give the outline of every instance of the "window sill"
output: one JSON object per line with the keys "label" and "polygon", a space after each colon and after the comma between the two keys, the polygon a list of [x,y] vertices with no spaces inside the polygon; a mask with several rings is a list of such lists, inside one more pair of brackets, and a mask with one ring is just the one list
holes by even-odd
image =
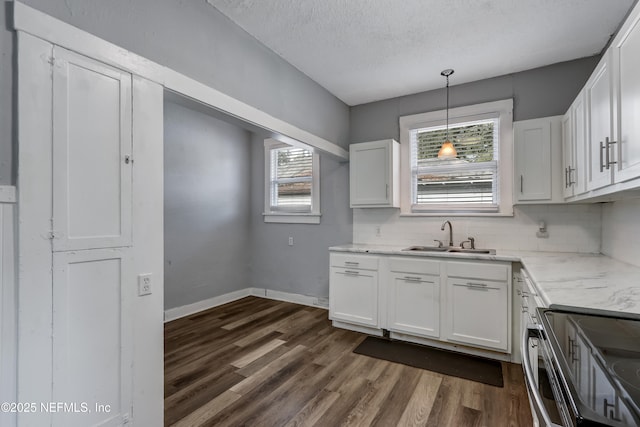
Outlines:
{"label": "window sill", "polygon": [[496,212],[450,212],[442,211],[444,212],[424,212],[402,213],[401,212],[400,217],[513,217],[514,215],[513,211],[504,213]]}
{"label": "window sill", "polygon": [[266,223],[289,223],[312,224],[320,224],[320,220],[321,214],[317,213],[275,213],[263,213],[264,221]]}

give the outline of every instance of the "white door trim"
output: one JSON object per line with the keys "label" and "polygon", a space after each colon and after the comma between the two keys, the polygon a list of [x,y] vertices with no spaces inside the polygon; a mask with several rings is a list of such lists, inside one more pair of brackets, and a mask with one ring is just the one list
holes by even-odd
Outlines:
{"label": "white door trim", "polygon": [[286,122],[172,69],[154,62],[99,38],[19,2],[14,0],[14,28],[55,44],[161,84],[167,89],[202,103],[210,107],[272,132],[285,143],[290,139],[302,142],[328,154],[343,160],[348,160],[349,152],[336,144]]}

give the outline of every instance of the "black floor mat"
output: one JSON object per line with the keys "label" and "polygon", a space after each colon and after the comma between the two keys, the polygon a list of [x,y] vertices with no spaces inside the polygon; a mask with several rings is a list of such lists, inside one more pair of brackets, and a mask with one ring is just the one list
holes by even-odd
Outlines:
{"label": "black floor mat", "polygon": [[394,341],[373,337],[368,337],[353,351],[355,353],[432,371],[447,375],[454,376],[494,386],[503,387],[503,381],[502,366],[500,362],[479,357],[398,341]]}

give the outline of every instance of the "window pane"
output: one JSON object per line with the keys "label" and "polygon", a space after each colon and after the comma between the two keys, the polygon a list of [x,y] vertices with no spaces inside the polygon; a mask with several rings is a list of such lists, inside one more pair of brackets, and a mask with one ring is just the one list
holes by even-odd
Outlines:
{"label": "window pane", "polygon": [[494,171],[480,171],[475,173],[419,173],[417,177],[417,185],[416,204],[493,204],[493,199]]}
{"label": "window pane", "polygon": [[293,183],[278,183],[277,186],[277,201],[276,199],[277,206],[291,206],[302,205],[311,206],[311,182],[297,182]]}
{"label": "window pane", "polygon": [[[496,120],[485,120],[480,122],[456,124],[449,127],[449,139],[453,144],[457,152],[457,158],[469,162],[482,162],[494,160],[494,140],[496,139],[495,130],[497,129]],[[437,155],[443,142],[446,140],[446,127],[440,126],[416,130],[417,148],[417,159],[419,163],[425,161],[437,161]]]}
{"label": "window pane", "polygon": [[312,153],[308,150],[297,148],[284,148],[276,150],[277,156],[276,179],[289,178],[312,177]]}
{"label": "window pane", "polygon": [[497,177],[498,119],[491,119],[449,125],[449,138],[458,153],[456,159],[438,159],[437,154],[446,138],[446,126],[437,126],[411,130],[413,188],[413,205],[420,205],[425,208],[436,205],[440,208],[463,209],[477,207],[497,207]]}

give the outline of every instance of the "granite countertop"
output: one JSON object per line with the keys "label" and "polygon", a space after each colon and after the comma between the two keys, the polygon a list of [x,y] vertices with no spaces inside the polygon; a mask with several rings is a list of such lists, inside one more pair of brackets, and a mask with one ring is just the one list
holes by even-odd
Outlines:
{"label": "granite countertop", "polygon": [[412,252],[402,251],[405,246],[350,244],[328,248],[335,252],[345,252],[411,256],[434,257],[456,259],[519,262],[523,265],[537,288],[544,303],[551,308],[562,306],[578,307],[589,310],[604,310],[636,314],[640,314],[640,268],[600,254],[568,253],[562,252],[531,252],[499,250],[493,255],[437,252]]}

